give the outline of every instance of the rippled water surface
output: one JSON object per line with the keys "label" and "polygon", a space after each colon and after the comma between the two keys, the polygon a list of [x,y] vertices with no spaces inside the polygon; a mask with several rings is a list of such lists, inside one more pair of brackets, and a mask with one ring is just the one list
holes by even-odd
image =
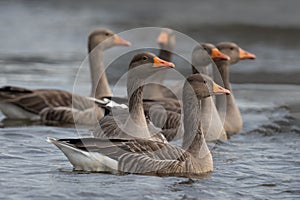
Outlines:
{"label": "rippled water surface", "polygon": [[0,164],[1,196],[6,199],[18,199],[22,198],[35,199],[62,198],[71,199],[75,198],[86,199],[101,197],[108,199],[123,198],[145,198],[149,199],[164,198],[191,198],[195,197],[208,199],[257,198],[261,199],[277,197],[284,198],[296,198],[300,196],[299,179],[299,168],[300,162],[299,155],[300,129],[294,125],[288,110],[284,107],[280,108],[262,104],[254,105],[244,99],[242,107],[246,131],[232,137],[229,141],[219,142],[213,146],[214,170],[210,177],[193,181],[192,183],[188,183],[186,178],[166,177],[151,177],[134,175],[118,176],[103,174],[84,174],[73,172],[72,167],[62,153],[52,145],[45,141],[47,136],[58,137],[76,137],[76,131],[72,128],[62,128],[38,126],[18,127],[9,127],[1,129],[0,141],[1,145]]}
{"label": "rippled water surface", "polygon": [[[58,127],[3,120],[0,126],[0,199],[102,199],[195,199],[300,199],[300,115],[299,56],[299,42],[298,37],[300,32],[298,16],[298,1],[272,1],[273,7],[269,5],[271,1],[250,1],[245,5],[236,0],[230,0],[225,6],[213,1],[209,4],[204,1],[190,1],[190,11],[181,16],[177,14],[185,6],[166,1],[156,3],[133,1],[140,9],[126,3],[122,6],[113,1],[93,1],[89,4],[82,4],[78,1],[43,2],[33,1],[22,2],[12,1],[0,1],[0,85],[14,85],[32,88],[58,88],[72,91],[75,75],[86,54],[86,37],[91,28],[107,26],[116,32],[139,26],[169,26],[185,33],[200,41],[216,42],[230,40],[238,42],[241,46],[257,55],[257,60],[241,62],[232,68],[233,92],[241,109],[245,126],[241,133],[233,136],[228,141],[211,144],[214,162],[214,172],[208,177],[190,181],[186,178],[143,176],[134,175],[118,176],[106,174],[90,174],[73,172],[72,167],[66,158],[56,147],[46,142],[48,136],[59,138],[70,137],[77,137],[77,130],[72,127]],[[77,92],[88,95],[90,89],[89,72],[85,71],[86,75]],[[112,68],[108,76],[118,78],[119,68]],[[188,75],[189,71],[179,66],[178,70]],[[88,129],[79,129],[84,133],[88,133]],[[283,9],[285,14],[277,15]]]}

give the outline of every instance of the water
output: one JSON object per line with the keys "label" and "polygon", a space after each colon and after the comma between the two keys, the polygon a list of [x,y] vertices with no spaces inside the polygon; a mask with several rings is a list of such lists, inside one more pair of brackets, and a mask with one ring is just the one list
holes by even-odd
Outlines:
{"label": "water", "polygon": [[[221,6],[217,1],[206,2],[192,1],[187,5],[178,5],[170,1],[137,3],[140,9],[136,9],[128,3],[122,6],[113,1],[101,2],[93,1],[89,4],[82,4],[74,0],[72,4],[66,1],[52,3],[35,1],[19,2],[4,1],[0,3],[0,85],[15,85],[33,88],[58,88],[72,91],[76,72],[86,53],[86,33],[96,27],[107,27],[117,32],[129,28],[144,26],[160,26],[167,25],[185,33],[200,41],[218,42],[225,40],[236,41],[245,49],[255,53],[257,57],[256,61],[241,62],[232,68],[233,92],[241,109],[244,121],[244,128],[242,133],[232,136],[228,141],[211,144],[214,161],[214,172],[209,177],[188,182],[187,178],[143,176],[134,175],[118,176],[106,174],[90,174],[73,172],[72,167],[63,154],[51,144],[46,142],[46,137],[50,136],[60,138],[77,136],[76,129],[68,127],[41,126],[37,124],[29,125],[8,121],[2,121],[0,132],[0,199],[122,199],[241,199],[296,199],[300,197],[300,115],[299,56],[299,22],[297,1],[250,1],[246,5],[236,0],[232,0]],[[89,72],[86,70],[86,76],[78,89],[79,93],[88,94],[90,89]],[[182,15],[177,15],[180,10],[187,7],[192,9]],[[119,68],[113,68],[108,77],[114,77]],[[179,66],[180,71],[188,75],[189,71]],[[89,130],[81,129],[85,134]]]}
{"label": "water", "polygon": [[166,177],[151,177],[134,175],[118,176],[103,174],[89,174],[72,172],[72,167],[62,153],[52,145],[45,141],[47,136],[62,138],[75,136],[73,128],[62,128],[38,126],[22,127],[13,127],[1,129],[1,146],[0,162],[1,197],[7,199],[60,199],[71,199],[75,198],[84,199],[98,198],[113,199],[127,197],[137,199],[143,198],[152,199],[162,198],[169,199],[195,198],[216,199],[250,198],[267,199],[275,197],[296,199],[300,195],[299,180],[299,167],[300,162],[299,153],[299,140],[300,129],[294,125],[288,110],[284,107],[279,108],[260,103],[254,105],[244,99],[242,107],[243,116],[246,123],[243,133],[233,136],[229,141],[217,143],[213,149],[213,155],[215,167],[211,177],[196,180],[191,184],[186,184],[186,178]]}

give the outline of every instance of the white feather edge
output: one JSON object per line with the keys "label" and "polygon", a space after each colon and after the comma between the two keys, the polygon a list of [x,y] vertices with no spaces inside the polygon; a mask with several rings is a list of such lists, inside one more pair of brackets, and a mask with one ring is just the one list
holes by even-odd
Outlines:
{"label": "white feather edge", "polygon": [[47,141],[53,144],[59,148],[65,155],[71,163],[73,166],[75,170],[87,171],[96,172],[104,172],[117,173],[118,171],[118,161],[115,160],[101,154],[102,153],[94,152],[89,152],[78,149],[71,146],[65,143],[59,142],[57,139],[49,137],[48,136]]}
{"label": "white feather edge", "polygon": [[90,100],[100,104],[103,105],[113,108],[114,107],[119,107],[124,109],[128,108],[128,106],[124,104],[119,104],[112,100],[105,98],[102,100],[97,99],[93,97],[86,97]]}

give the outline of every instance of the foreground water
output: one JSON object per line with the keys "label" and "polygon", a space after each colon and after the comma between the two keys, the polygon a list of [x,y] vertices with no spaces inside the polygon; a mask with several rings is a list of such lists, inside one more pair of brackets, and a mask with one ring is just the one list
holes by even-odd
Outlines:
{"label": "foreground water", "polygon": [[[95,199],[101,197],[108,199],[124,198],[133,199],[187,199],[191,198],[208,199],[233,199],[240,198],[251,199],[255,198],[260,199],[286,198],[295,199],[300,196],[300,181],[299,177],[300,163],[299,145],[300,141],[300,129],[296,118],[300,111],[296,109],[290,110],[289,104],[299,109],[297,100],[300,96],[300,86],[275,85],[263,85],[253,84],[251,85],[234,85],[234,90],[245,122],[243,132],[233,136],[228,141],[211,144],[214,161],[214,171],[210,177],[189,181],[185,178],[167,177],[151,177],[135,175],[117,176],[106,174],[90,174],[73,172],[72,167],[66,158],[56,147],[46,142],[48,136],[60,138],[78,136],[76,129],[69,127],[57,127],[33,125],[34,126],[16,125],[16,121],[1,121],[4,128],[0,129],[0,182],[1,188],[0,199]],[[82,133],[88,133],[88,130],[82,129]]]}
{"label": "foreground water", "polygon": [[[165,0],[162,4],[140,3],[141,9],[135,12],[135,7],[128,4],[121,8],[116,2],[97,2],[82,5],[76,0],[71,4],[64,2],[59,4],[44,2],[28,1],[28,4],[5,1],[0,3],[1,28],[0,35],[0,85],[14,85],[32,88],[58,88],[72,91],[75,75],[80,64],[85,56],[87,32],[96,27],[108,27],[116,31],[142,26],[171,26],[201,41],[217,42],[224,40],[231,40],[239,43],[245,49],[254,52],[257,56],[257,61],[240,63],[232,69],[234,81],[242,83],[249,82],[254,84],[233,84],[233,92],[241,109],[244,121],[244,128],[241,133],[233,136],[228,141],[211,144],[214,162],[214,171],[210,177],[189,181],[185,178],[139,176],[135,175],[117,176],[106,174],[89,174],[72,172],[72,167],[62,153],[51,144],[46,142],[46,137],[77,137],[77,130],[71,127],[62,127],[27,125],[21,122],[3,120],[0,125],[0,199],[101,199],[142,199],[296,199],[300,197],[300,102],[300,85],[281,85],[277,83],[299,83],[299,35],[298,7],[289,4],[298,2],[264,1],[258,7],[256,1],[248,2],[246,6],[236,0],[232,0],[216,15],[211,15],[210,11],[214,10],[219,4],[215,2],[211,5],[204,2],[190,1],[192,11],[176,18],[181,6]],[[88,94],[90,89],[89,73],[86,69],[84,79],[77,89],[79,94]],[[112,68],[108,78],[118,78],[119,68]],[[289,15],[277,15],[280,9],[285,9]],[[190,71],[179,66],[179,70],[186,73]],[[148,8],[157,8],[155,14]],[[110,8],[115,8],[115,12],[108,12]],[[265,17],[265,10],[271,18]],[[167,12],[163,12],[165,7],[169,8]],[[249,8],[254,8],[253,12],[249,12]],[[269,6],[270,2],[275,6]],[[0,119],[4,118],[0,113]],[[86,129],[81,131],[87,133]]]}

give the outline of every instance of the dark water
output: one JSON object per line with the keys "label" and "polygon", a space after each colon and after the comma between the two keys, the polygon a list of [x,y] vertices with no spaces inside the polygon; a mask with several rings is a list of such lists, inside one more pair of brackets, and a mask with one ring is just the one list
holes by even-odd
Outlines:
{"label": "dark water", "polygon": [[[233,92],[241,109],[244,121],[244,128],[242,133],[235,135],[228,141],[210,145],[212,149],[214,161],[214,171],[210,177],[196,180],[192,183],[187,183],[187,179],[172,177],[152,177],[131,175],[123,176],[116,176],[105,174],[93,174],[75,173],[64,155],[56,148],[44,140],[49,136],[60,138],[77,136],[77,130],[71,127],[42,126],[38,125],[28,126],[23,123],[3,121],[0,130],[0,199],[132,199],[295,199],[300,198],[300,85],[299,47],[300,21],[298,11],[299,1],[243,1],[232,0],[224,2],[216,1],[192,1],[182,4],[171,1],[134,1],[129,2],[104,1],[93,1],[83,4],[78,1],[25,1],[0,1],[0,86],[9,84],[34,88],[58,88],[72,91],[76,73],[86,54],[86,37],[88,32],[96,27],[107,27],[116,32],[143,26],[169,26],[188,35],[199,41],[217,42],[227,40],[234,41],[257,55],[257,60],[241,62],[232,68]],[[77,88],[79,93],[88,94],[90,89],[89,73],[87,69],[82,84]],[[119,69],[112,68],[109,77],[116,78]],[[178,66],[179,70],[187,74],[189,70]],[[82,129],[82,133],[88,133],[87,129]]]}

